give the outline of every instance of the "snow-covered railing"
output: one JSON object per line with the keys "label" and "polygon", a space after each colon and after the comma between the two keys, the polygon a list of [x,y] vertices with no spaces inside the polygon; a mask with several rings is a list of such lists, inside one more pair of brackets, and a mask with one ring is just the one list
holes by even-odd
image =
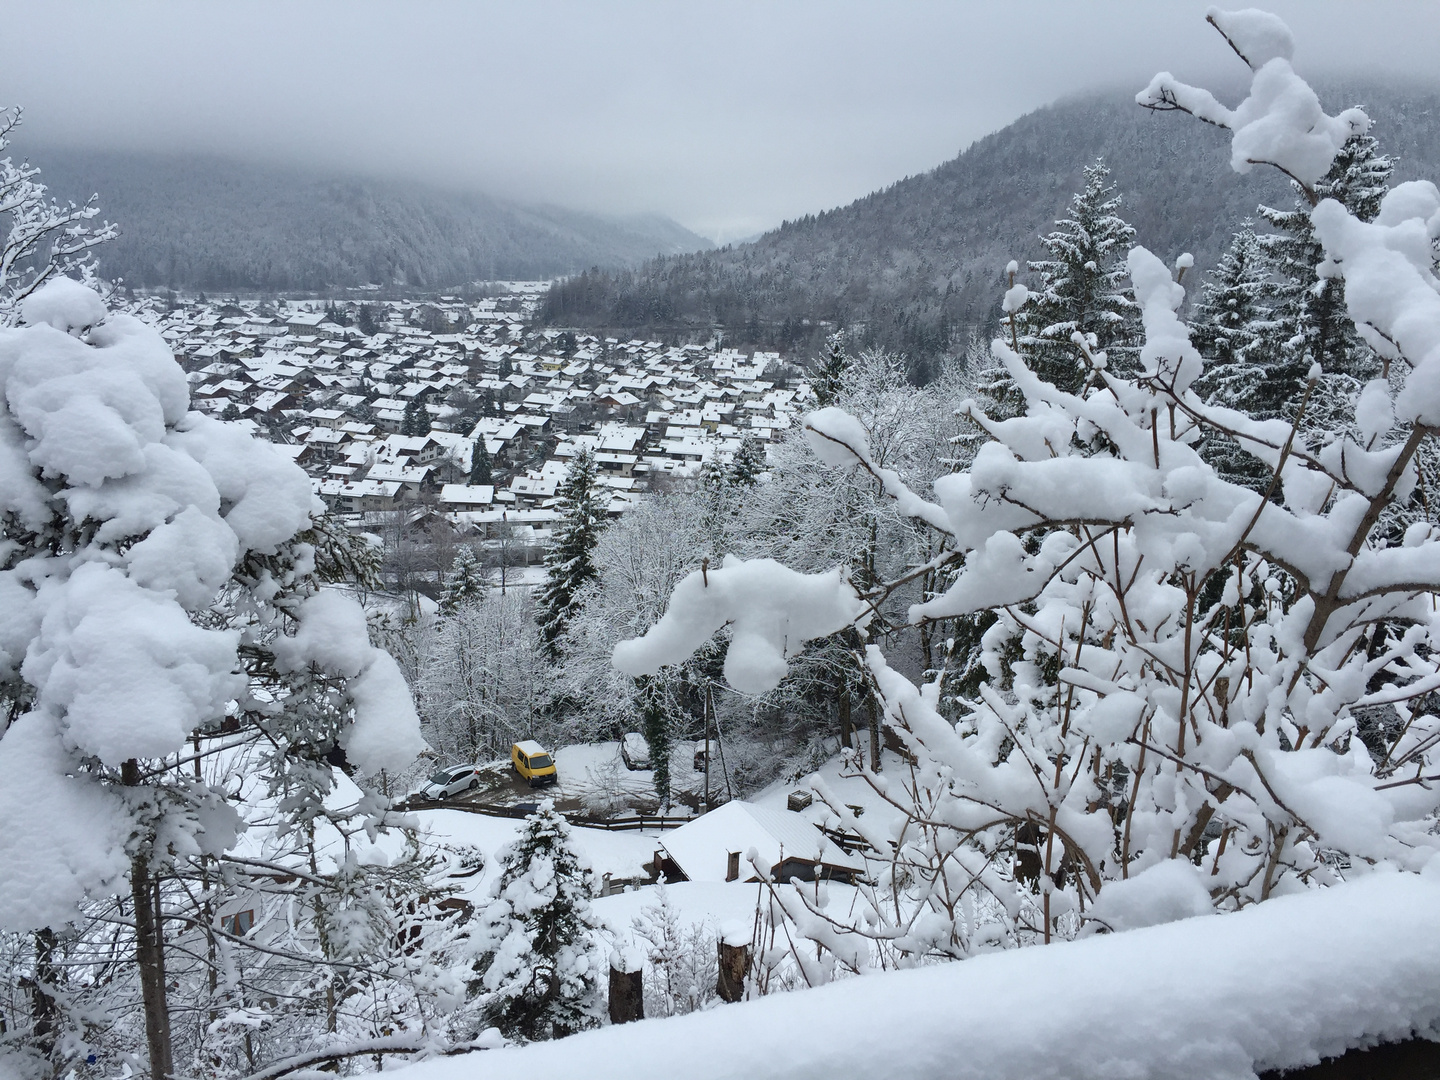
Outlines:
{"label": "snow-covered railing", "polygon": [[1152,1077],[1170,1080],[1249,1080],[1269,1070],[1302,1068],[1353,1050],[1440,1035],[1440,882],[1431,876],[1384,874],[1332,889],[1277,899],[1242,911],[1038,948],[989,954],[972,960],[845,980],[814,990],[775,996],[680,1017],[626,1024],[551,1042],[411,1066],[400,1074],[407,1080],[453,1080],[583,1076],[590,1080],[689,1080],[884,1077],[888,1080],[1030,1080],[1045,1077],[1085,1080]]}

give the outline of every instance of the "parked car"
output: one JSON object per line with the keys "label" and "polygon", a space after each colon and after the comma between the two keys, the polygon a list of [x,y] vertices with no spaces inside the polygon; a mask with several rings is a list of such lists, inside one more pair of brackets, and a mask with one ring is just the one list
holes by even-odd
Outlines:
{"label": "parked car", "polygon": [[415,792],[413,797],[420,800],[431,801],[441,800],[468,790],[472,790],[478,787],[480,782],[478,765],[463,765],[443,768],[431,776],[425,785]]}
{"label": "parked car", "polygon": [[521,778],[526,780],[533,787],[557,783],[558,774],[551,754],[533,739],[512,744],[512,765]]}
{"label": "parked car", "polygon": [[622,761],[628,770],[647,770],[652,767],[648,743],[642,734],[634,732],[624,734],[621,743],[620,750]]}

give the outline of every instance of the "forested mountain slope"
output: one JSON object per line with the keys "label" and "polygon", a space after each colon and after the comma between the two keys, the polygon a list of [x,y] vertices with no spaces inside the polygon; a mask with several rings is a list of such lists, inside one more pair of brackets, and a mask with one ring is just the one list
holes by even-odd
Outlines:
{"label": "forested mountain slope", "polygon": [[101,252],[102,272],[136,285],[223,289],[296,290],[372,283],[442,289],[475,280],[552,277],[593,265],[631,267],[653,256],[709,248],[710,242],[659,215],[614,219],[552,207],[528,207],[479,194],[460,193],[370,178],[337,176],[211,157],[35,147],[27,142],[14,145],[14,152],[28,154],[55,195],[80,202],[98,192],[103,216],[119,224],[122,234]]}
{"label": "forested mountain slope", "polygon": [[[1228,132],[1140,109],[1133,102],[1133,91],[1113,91],[1063,101],[1030,113],[926,174],[910,177],[847,206],[791,222],[749,244],[700,253],[659,258],[634,271],[584,274],[552,292],[546,316],[555,323],[663,329],[721,323],[737,339],[790,347],[814,347],[821,320],[864,327],[869,340],[930,358],[996,317],[1003,268],[1011,258],[1038,258],[1039,236],[1065,208],[1086,164],[1103,155],[1124,202],[1121,213],[1137,228],[1137,241],[1167,259],[1191,250],[1202,272],[1215,262],[1235,228],[1263,202],[1288,206],[1292,194],[1271,169],[1238,176],[1228,166]],[[1362,103],[1376,121],[1375,133],[1385,151],[1399,157],[1396,180],[1440,175],[1440,88],[1332,83],[1321,91],[1327,109]]]}

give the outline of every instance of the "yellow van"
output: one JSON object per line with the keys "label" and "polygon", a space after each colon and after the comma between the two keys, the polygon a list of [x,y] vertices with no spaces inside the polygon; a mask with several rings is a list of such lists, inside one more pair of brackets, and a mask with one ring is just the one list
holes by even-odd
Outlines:
{"label": "yellow van", "polygon": [[558,776],[552,755],[537,742],[529,740],[512,744],[512,764],[517,773],[533,787],[557,783]]}

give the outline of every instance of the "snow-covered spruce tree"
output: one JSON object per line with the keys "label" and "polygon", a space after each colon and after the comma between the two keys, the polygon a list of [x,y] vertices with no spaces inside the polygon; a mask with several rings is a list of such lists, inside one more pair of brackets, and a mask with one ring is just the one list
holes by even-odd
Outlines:
{"label": "snow-covered spruce tree", "polygon": [[1122,361],[1125,349],[1132,349],[1137,310],[1126,286],[1124,258],[1136,233],[1118,214],[1121,200],[1107,180],[1110,173],[1101,159],[1084,168],[1084,188],[1073,196],[1068,217],[1055,221],[1056,229],[1041,238],[1050,258],[1029,263],[1029,270],[1040,278],[1030,292],[1030,301],[1018,314],[1021,349],[1036,372],[1059,388],[1072,392],[1079,389],[1089,370],[1071,336],[1078,333],[1095,339],[1090,348],[1108,352],[1111,364],[1125,370],[1132,366]]}
{"label": "snow-covered spruce tree", "polygon": [[[5,724],[0,737],[0,861],[0,926],[10,931],[84,929],[87,912],[122,894],[132,931],[120,936],[133,950],[121,982],[136,985],[151,1069],[159,1077],[175,1070],[162,926],[177,915],[168,881],[211,873],[234,845],[243,822],[228,798],[230,777],[207,777],[199,763],[247,742],[259,746],[268,784],[304,788],[287,811],[292,822],[316,807],[330,769],[325,755],[342,755],[368,782],[406,764],[421,747],[407,688],[390,657],[369,645],[364,614],[354,600],[320,588],[321,541],[308,482],[299,469],[241,431],[189,411],[186,380],[160,335],[133,318],[108,312],[96,292],[66,277],[53,277],[20,302],[21,327],[0,334],[0,678]],[[87,1045],[82,1029],[55,1042],[56,1068]],[[205,738],[228,716],[241,719],[246,735],[232,743]],[[364,812],[379,826],[385,802],[378,799]]]}
{"label": "snow-covered spruce tree", "polygon": [[842,330],[827,337],[824,350],[818,359],[812,382],[812,388],[820,407],[830,406],[840,394],[845,372],[850,364],[850,359],[845,350],[845,335]]}
{"label": "snow-covered spruce tree", "polygon": [[754,485],[766,468],[766,459],[764,445],[753,435],[745,435],[731,463],[727,479],[732,486],[748,487]]}
{"label": "snow-covered spruce tree", "polygon": [[[54,276],[79,277],[91,284],[94,279],[93,248],[117,235],[117,229],[108,223],[93,228],[89,223],[100,213],[94,197],[82,206],[52,200],[39,180],[40,170],[23,161],[17,165],[10,156],[0,157],[0,326],[13,325],[18,318],[20,302]],[[0,108],[0,155],[9,147],[9,136],[22,122],[21,108]]]}
{"label": "snow-covered spruce tree", "polygon": [[442,595],[439,603],[441,614],[451,615],[462,607],[482,600],[487,592],[486,572],[473,548],[467,544],[462,544],[458,550],[450,570],[445,576]]}
{"label": "snow-covered spruce tree", "polygon": [[[1297,385],[1273,364],[1264,344],[1273,327],[1268,301],[1275,289],[1269,278],[1270,264],[1248,222],[1233,238],[1230,247],[1204,285],[1190,323],[1192,340],[1206,358],[1206,368],[1195,388],[1210,404],[1239,409],[1256,418],[1280,417],[1292,403],[1290,395]],[[1238,443],[1221,433],[1208,434],[1201,452],[1225,478],[1262,489],[1269,482],[1270,470],[1258,459],[1242,451]]]}
{"label": "snow-covered spruce tree", "polygon": [[483,486],[493,484],[493,468],[484,437],[480,436],[475,440],[471,456],[471,467],[469,477],[469,484]]}
{"label": "snow-covered spruce tree", "polygon": [[1264,359],[1281,385],[1266,396],[1297,402],[1310,364],[1318,362],[1324,374],[1345,376],[1364,381],[1379,371],[1378,359],[1359,334],[1347,314],[1339,283],[1316,272],[1324,259],[1324,249],[1316,234],[1310,213],[1314,199],[1334,198],[1360,221],[1371,222],[1378,213],[1394,167],[1390,159],[1379,152],[1377,140],[1369,132],[1353,134],[1341,148],[1325,175],[1308,188],[1296,188],[1296,203],[1289,211],[1260,206],[1259,215],[1276,230],[1257,239],[1274,280],[1274,312],[1263,346]]}
{"label": "snow-covered spruce tree", "polygon": [[569,823],[555,811],[553,801],[545,800],[527,819],[519,839],[500,853],[501,874],[494,886],[494,901],[480,914],[481,930],[476,933],[484,967],[480,982],[488,998],[489,1020],[509,1038],[530,1041],[560,1037],[597,1025],[601,1010],[600,978],[605,972],[604,954],[594,935],[599,926],[591,910],[589,874],[571,844]]}
{"label": "snow-covered spruce tree", "polygon": [[537,599],[537,612],[542,640],[552,656],[559,656],[559,642],[574,611],[580,589],[597,575],[592,553],[604,523],[605,510],[603,493],[598,484],[594,456],[587,447],[577,455],[557,492],[561,514],[552,545],[545,559],[547,575]]}
{"label": "snow-covered spruce tree", "polygon": [[[1135,377],[1102,370],[1081,396],[1039,378],[1003,340],[993,344],[1028,401],[1026,416],[996,423],[968,404],[965,409],[993,435],[968,469],[934,480],[935,502],[920,498],[896,471],[875,464],[864,425],[834,407],[806,418],[813,451],[831,466],[866,469],[901,510],[945,538],[932,565],[959,570],[943,594],[909,609],[912,624],[988,609],[997,619],[983,640],[991,676],[956,716],[940,712],[945,673],[917,686],[870,644],[862,657],[889,724],[916,759],[909,776],[873,787],[900,815],[894,829],[854,815],[821,784],[816,786],[837,822],[864,835],[876,853],[875,882],[855,907],[828,911],[805,891],[775,892],[821,952],[796,951],[807,981],[824,981],[832,971],[1053,939],[1091,926],[1121,929],[1255,902],[1376,869],[1419,872],[1440,850],[1435,826],[1438,718],[1424,709],[1440,679],[1440,533],[1418,521],[1393,545],[1376,536],[1377,522],[1416,485],[1415,455],[1440,427],[1440,280],[1434,275],[1433,244],[1440,232],[1440,189],[1425,181],[1393,188],[1372,223],[1317,195],[1311,218],[1324,251],[1323,276],[1343,283],[1348,315],[1360,336],[1404,377],[1368,381],[1355,405],[1353,435],[1319,445],[1291,422],[1207,404],[1193,388],[1205,365],[1177,314],[1185,295],[1163,263],[1139,246],[1126,259],[1145,334]],[[915,572],[859,592],[843,571],[805,575],[767,561],[735,562],[677,585],[666,614],[644,637],[617,646],[615,664],[632,676],[659,671],[728,626],[727,681],[755,693],[777,684],[805,640],[869,622],[875,606]],[[1329,117],[1291,66],[1292,36],[1279,18],[1250,10],[1208,17],[1252,70],[1251,94],[1235,109],[1162,73],[1136,99],[1151,109],[1183,110],[1231,131],[1234,168],[1274,165],[1312,194],[1342,146],[1370,123],[1359,109]],[[1274,498],[1222,478],[1196,449],[1207,432],[1225,432],[1272,469]],[[1395,722],[1357,737],[1357,715],[1392,708]],[[1081,450],[1103,433],[1103,451]]]}
{"label": "snow-covered spruce tree", "polygon": [[1242,406],[1253,399],[1255,388],[1244,375],[1254,366],[1250,354],[1255,351],[1271,319],[1268,300],[1274,289],[1268,279],[1269,266],[1251,225],[1247,222],[1234,236],[1229,247],[1204,285],[1190,320],[1192,342],[1208,357],[1203,382],[1198,388],[1218,395],[1218,403]]}
{"label": "snow-covered spruce tree", "polygon": [[402,416],[401,435],[412,437],[425,436],[429,431],[429,419],[426,409],[419,399],[413,399],[405,405]]}

